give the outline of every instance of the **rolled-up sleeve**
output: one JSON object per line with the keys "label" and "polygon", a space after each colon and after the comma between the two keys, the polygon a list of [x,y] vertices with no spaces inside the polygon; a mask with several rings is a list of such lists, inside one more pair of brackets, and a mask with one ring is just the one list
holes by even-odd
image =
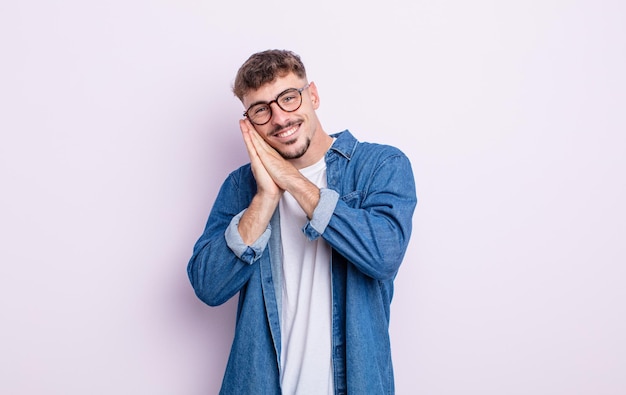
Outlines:
{"label": "rolled-up sleeve", "polygon": [[325,230],[329,223],[338,201],[339,195],[336,191],[326,188],[320,188],[320,198],[318,204],[313,213],[312,219],[306,223],[302,230],[309,240],[314,240],[320,236]]}
{"label": "rolled-up sleeve", "polygon": [[244,209],[232,219],[225,232],[225,238],[228,246],[238,258],[247,263],[252,264],[261,257],[268,243],[271,233],[271,225],[268,225],[263,234],[251,245],[246,245],[243,240],[238,230],[238,224],[245,211]]}

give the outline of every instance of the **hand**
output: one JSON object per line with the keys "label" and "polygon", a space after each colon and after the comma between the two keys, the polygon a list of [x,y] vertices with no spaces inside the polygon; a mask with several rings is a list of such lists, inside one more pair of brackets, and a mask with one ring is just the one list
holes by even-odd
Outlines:
{"label": "hand", "polygon": [[242,239],[246,245],[251,245],[262,235],[270,221],[272,216],[275,211],[283,192],[274,181],[265,168],[257,152],[252,139],[252,135],[257,133],[247,119],[242,119],[240,122],[240,127],[244,141],[250,160],[252,172],[257,184],[257,192],[247,209],[241,218],[238,226],[238,230]]}
{"label": "hand", "polygon": [[249,156],[253,174],[257,183],[258,192],[273,197],[280,197],[283,191],[279,187],[274,181],[266,169],[261,159],[258,154],[253,138],[260,138],[250,122],[246,119],[239,120],[240,127],[244,141]]}
{"label": "hand", "polygon": [[304,211],[308,218],[312,218],[313,212],[319,201],[320,192],[318,187],[305,178],[292,163],[285,159],[259,135],[248,120],[246,119],[240,121],[242,131],[251,160],[252,167],[257,183],[261,189],[260,183],[263,182],[263,187],[269,193],[276,191],[269,187],[273,186],[279,191],[278,200],[284,191],[288,191],[293,196]]}
{"label": "hand", "polygon": [[259,135],[247,120],[243,120],[248,124],[246,138],[250,140],[245,142],[250,145],[249,152],[254,151],[256,160],[260,162],[263,169],[263,176],[268,175],[281,191],[287,191],[293,196],[304,211],[308,218],[312,218],[314,210],[319,202],[320,192],[319,188],[300,173],[300,172],[292,163],[285,159]]}
{"label": "hand", "polygon": [[289,190],[289,185],[295,181],[305,179],[294,165],[284,158],[272,147],[265,141],[255,129],[251,128],[248,133],[257,156],[262,163],[266,171],[281,190]]}

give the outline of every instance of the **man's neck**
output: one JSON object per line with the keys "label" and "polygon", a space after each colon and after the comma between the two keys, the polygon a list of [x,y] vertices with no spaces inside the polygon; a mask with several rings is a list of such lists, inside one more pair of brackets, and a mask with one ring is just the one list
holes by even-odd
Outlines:
{"label": "man's neck", "polygon": [[299,158],[289,160],[297,169],[301,169],[313,165],[323,158],[332,145],[334,139],[320,128],[317,131],[305,155]]}

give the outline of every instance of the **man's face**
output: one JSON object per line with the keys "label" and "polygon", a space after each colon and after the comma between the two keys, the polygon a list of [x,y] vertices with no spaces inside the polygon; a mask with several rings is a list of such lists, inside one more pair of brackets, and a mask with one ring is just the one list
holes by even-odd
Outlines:
{"label": "man's face", "polygon": [[[304,156],[314,138],[318,126],[318,122],[315,110],[320,106],[315,85],[311,83],[309,87],[301,91],[302,103],[296,111],[290,112],[283,111],[275,102],[270,104],[272,116],[265,125],[253,125],[260,136],[282,156],[286,159],[297,159]],[[250,92],[243,97],[243,104],[246,109],[253,104],[261,102],[269,102],[276,99],[279,94],[290,88],[301,89],[307,85],[306,80],[298,78],[295,74],[291,73],[283,77],[279,77],[274,81],[262,86],[257,90]]]}

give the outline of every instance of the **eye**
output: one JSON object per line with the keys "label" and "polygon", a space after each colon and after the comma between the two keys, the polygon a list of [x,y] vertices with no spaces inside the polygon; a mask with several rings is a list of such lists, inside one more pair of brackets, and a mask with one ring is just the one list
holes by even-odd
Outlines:
{"label": "eye", "polygon": [[266,105],[257,105],[259,106],[254,106],[250,111],[251,114],[256,115],[262,114],[268,111],[269,111],[269,107]]}
{"label": "eye", "polygon": [[297,93],[291,92],[289,92],[280,97],[280,102],[286,104],[287,104],[296,100],[297,98]]}

